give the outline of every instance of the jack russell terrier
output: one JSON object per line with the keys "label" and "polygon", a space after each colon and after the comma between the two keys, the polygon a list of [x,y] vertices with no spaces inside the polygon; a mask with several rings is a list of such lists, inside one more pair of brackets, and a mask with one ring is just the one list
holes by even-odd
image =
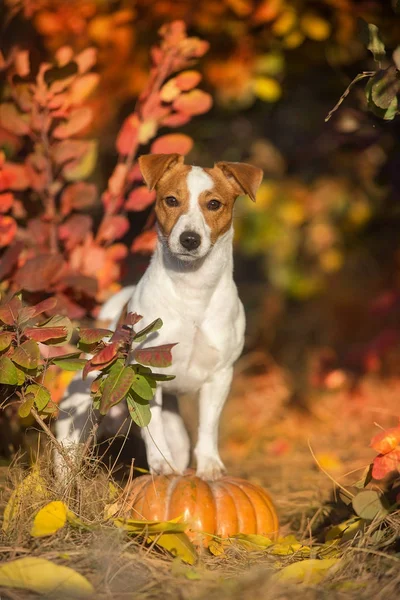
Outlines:
{"label": "jack russell terrier", "polygon": [[[207,480],[215,480],[223,474],[225,468],[218,453],[218,430],[220,415],[230,389],[234,363],[241,353],[244,341],[245,315],[233,278],[232,240],[233,236],[232,220],[234,204],[237,196],[247,194],[254,202],[263,174],[261,169],[245,163],[217,162],[212,169],[185,165],[183,157],[178,154],[141,155],[139,163],[144,180],[150,190],[156,189],[157,246],[148,269],[137,285],[123,289],[105,304],[99,316],[103,320],[112,320],[114,327],[127,301],[127,310],[143,315],[143,327],[160,317],[165,325],[151,336],[151,345],[179,342],[173,349],[173,366],[160,371],[175,374],[175,379],[158,384],[151,406],[151,420],[148,427],[141,429],[151,473],[164,474],[184,471],[188,466],[190,458],[189,438],[173,396],[190,393],[199,393],[199,420],[198,439],[194,452],[197,462],[197,476]],[[56,425],[57,438],[64,444],[83,441],[89,431],[91,399],[89,393],[91,375],[89,382],[75,379],[60,406],[60,417]],[[101,426],[111,433],[110,421],[119,421],[123,404],[113,407]]]}

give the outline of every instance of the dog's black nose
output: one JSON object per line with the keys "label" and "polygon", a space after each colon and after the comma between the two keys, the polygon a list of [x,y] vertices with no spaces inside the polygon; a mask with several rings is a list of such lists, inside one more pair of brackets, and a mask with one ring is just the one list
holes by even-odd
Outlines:
{"label": "dog's black nose", "polygon": [[184,231],[180,236],[180,244],[186,249],[190,251],[195,249],[199,247],[201,242],[201,238],[199,234],[193,231]]}

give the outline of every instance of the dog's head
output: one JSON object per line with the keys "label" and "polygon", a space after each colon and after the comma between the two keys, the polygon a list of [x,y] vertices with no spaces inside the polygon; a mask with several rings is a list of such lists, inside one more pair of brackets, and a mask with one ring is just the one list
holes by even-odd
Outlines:
{"label": "dog's head", "polygon": [[217,162],[213,168],[192,167],[184,164],[183,156],[176,154],[143,155],[139,159],[140,170],[148,187],[156,190],[156,215],[160,230],[172,254],[184,261],[190,261],[205,257],[219,237],[228,231],[231,227],[234,202],[239,195],[247,194],[254,202],[257,190],[261,182],[263,174],[261,169],[245,163]]}

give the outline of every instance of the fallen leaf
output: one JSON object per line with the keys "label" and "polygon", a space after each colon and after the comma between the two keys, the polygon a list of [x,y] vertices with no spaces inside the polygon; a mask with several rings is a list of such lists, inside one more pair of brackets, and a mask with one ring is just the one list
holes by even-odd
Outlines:
{"label": "fallen leaf", "polygon": [[35,465],[30,472],[17,486],[12,493],[4,510],[2,528],[5,533],[10,530],[11,526],[20,516],[20,511],[22,502],[25,497],[41,496],[42,498],[46,498],[47,492],[44,480],[37,465]]}
{"label": "fallen leaf", "polygon": [[68,509],[66,505],[61,501],[53,501],[44,506],[36,515],[30,533],[32,537],[44,537],[52,535],[62,528],[63,528],[66,522]]}
{"label": "fallen leaf", "polygon": [[333,558],[328,559],[308,559],[295,562],[283,568],[277,573],[273,575],[273,579],[289,583],[304,583],[310,585],[318,584],[327,575],[329,571],[338,566],[339,559]]}
{"label": "fallen leaf", "polygon": [[178,533],[165,533],[158,535],[151,535],[147,537],[147,542],[150,543],[154,542],[157,545],[165,549],[173,555],[178,557],[188,564],[193,565],[197,560],[197,554],[193,545],[186,534],[182,532]]}
{"label": "fallen leaf", "polygon": [[94,593],[94,588],[86,578],[69,567],[61,566],[42,558],[34,557],[25,557],[4,564],[0,566],[0,586],[5,587],[23,589],[33,591],[40,594],[51,594],[55,597],[59,598],[65,595],[72,597],[79,598],[88,597]]}

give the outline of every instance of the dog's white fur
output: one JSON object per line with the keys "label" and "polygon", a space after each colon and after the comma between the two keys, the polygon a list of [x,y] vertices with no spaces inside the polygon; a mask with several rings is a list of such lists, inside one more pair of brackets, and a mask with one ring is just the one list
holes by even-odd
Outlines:
{"label": "dog's white fur", "polygon": [[[142,315],[141,328],[160,316],[164,325],[160,330],[150,336],[145,344],[152,345],[179,342],[173,349],[173,365],[156,371],[175,374],[176,378],[158,385],[151,407],[152,416],[149,426],[142,430],[151,472],[158,473],[182,472],[189,464],[189,439],[181,417],[177,413],[163,410],[162,401],[163,392],[177,395],[195,392],[199,394],[199,421],[198,440],[194,451],[197,462],[197,475],[205,479],[216,479],[223,473],[224,467],[218,452],[218,428],[220,416],[231,385],[233,365],[242,351],[245,325],[244,311],[232,276],[233,270],[232,245],[233,231],[232,227],[211,245],[210,230],[199,207],[199,195],[213,186],[213,178],[200,167],[192,167],[187,176],[187,185],[191,196],[188,211],[180,216],[167,239],[161,235],[149,267],[137,285],[124,289],[104,305],[99,318],[114,321],[114,326],[125,304],[129,300],[128,310]],[[76,383],[75,393],[68,393],[60,406],[62,418],[56,424],[57,438],[65,444],[84,440],[89,429],[88,411],[90,407],[89,384],[85,382]],[[184,252],[179,240],[181,233],[188,230],[197,232],[202,237],[199,248],[190,253]],[[117,406],[112,409],[110,417],[115,413],[121,409]]]}

